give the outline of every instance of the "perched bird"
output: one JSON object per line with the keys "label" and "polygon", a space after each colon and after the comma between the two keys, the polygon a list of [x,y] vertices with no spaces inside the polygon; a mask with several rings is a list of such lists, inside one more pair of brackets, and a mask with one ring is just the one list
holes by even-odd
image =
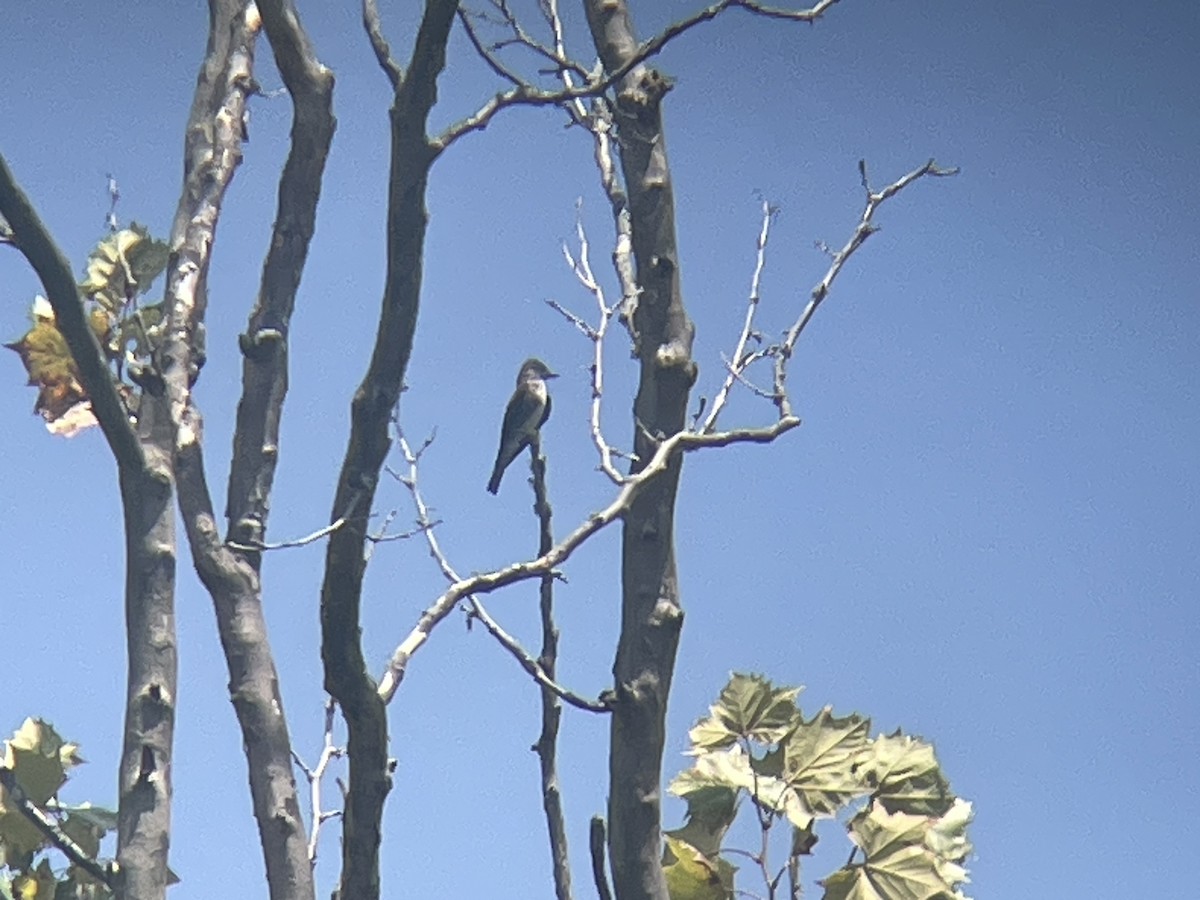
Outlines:
{"label": "perched bird", "polygon": [[515,390],[505,410],[498,452],[487,488],[490,493],[497,494],[504,471],[513,461],[536,437],[540,428],[548,419],[551,409],[551,402],[547,389],[546,380],[557,376],[538,358],[529,358],[523,362],[518,375]]}

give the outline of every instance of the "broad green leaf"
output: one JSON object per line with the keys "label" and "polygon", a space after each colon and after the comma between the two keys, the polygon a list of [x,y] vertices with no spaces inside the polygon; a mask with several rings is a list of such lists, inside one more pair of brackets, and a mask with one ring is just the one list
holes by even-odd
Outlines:
{"label": "broad green leaf", "polygon": [[[44,807],[65,781],[68,770],[81,762],[77,745],[64,741],[49,724],[29,717],[8,741],[4,741],[4,751],[0,758],[0,764],[11,770],[18,784],[31,802]],[[46,839],[25,817],[7,791],[0,787],[0,863],[11,866],[18,865],[31,853],[47,845]]]}
{"label": "broad green leaf", "polygon": [[739,738],[746,738],[771,745],[782,739],[794,725],[800,716],[794,702],[801,688],[776,688],[760,675],[733,673],[707,717],[696,724],[688,734],[694,750],[700,752],[706,750],[727,747]]}
{"label": "broad green leaf", "polygon": [[686,824],[681,828],[666,833],[695,847],[708,857],[715,857],[719,854],[724,836],[736,816],[737,804],[737,790],[728,786],[700,785],[680,795],[687,802]]}
{"label": "broad green leaf", "polygon": [[667,835],[664,842],[663,869],[671,900],[727,900],[733,895],[733,877],[737,869],[722,859],[710,859],[689,843]]}
{"label": "broad green leaf", "polygon": [[669,790],[679,796],[687,796],[701,788],[714,787],[746,791],[757,804],[770,811],[787,817],[792,824],[798,827],[807,827],[814,815],[796,791],[784,780],[757,772],[741,747],[736,745],[727,749],[708,752],[697,758],[692,768],[680,773],[671,783]]}
{"label": "broad green leaf", "polygon": [[[879,804],[854,817],[850,825],[851,839],[863,850],[864,862],[844,867],[822,882],[827,900],[850,898],[862,900],[950,900],[963,897],[958,888],[966,879],[966,873],[961,867],[944,859],[928,845],[927,836],[937,827],[938,819],[902,813],[889,813]],[[966,825],[959,816],[953,828],[959,830]]]}
{"label": "broad green leaf", "polygon": [[783,779],[802,796],[805,806],[817,815],[830,816],[853,799],[869,792],[860,772],[860,764],[867,742],[870,721],[855,714],[841,718],[834,717],[830,708],[826,707],[809,722],[803,722],[790,733],[783,745]]}
{"label": "broad green leaf", "polygon": [[132,223],[130,227],[111,234],[100,241],[89,255],[84,281],[79,285],[81,291],[98,303],[114,316],[119,316],[122,309],[129,300],[146,292],[154,280],[168,264],[169,250],[165,242],[154,240],[144,226]]}
{"label": "broad green leaf", "polygon": [[898,729],[894,734],[878,737],[870,742],[869,749],[863,756],[863,776],[879,801],[891,812],[904,812],[921,815],[940,816],[947,812],[954,801],[949,785],[937,762],[932,745],[914,737],[903,735]]}
{"label": "broad green leaf", "polygon": [[5,744],[4,762],[16,775],[18,781],[31,800],[40,806],[44,805],[58,790],[65,781],[69,770],[83,761],[78,754],[78,746],[63,740],[49,724],[39,719],[28,718]]}

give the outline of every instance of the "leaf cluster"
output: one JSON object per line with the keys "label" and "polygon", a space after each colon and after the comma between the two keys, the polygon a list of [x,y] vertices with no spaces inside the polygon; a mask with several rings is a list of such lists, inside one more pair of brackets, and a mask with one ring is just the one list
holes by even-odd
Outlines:
{"label": "leaf cluster", "polygon": [[[688,732],[694,764],[675,778],[668,789],[687,803],[686,825],[668,833],[664,867],[673,900],[719,900],[733,896],[736,868],[722,855],[734,851],[756,862],[772,898],[788,874],[792,896],[797,896],[800,857],[811,854],[817,820],[842,817],[854,849],[847,863],[821,882],[825,898],[867,900],[964,898],[960,888],[968,879],[963,864],[972,849],[965,832],[972,816],[971,804],[954,796],[929,743],[899,731],[870,738],[870,720],[855,714],[838,718],[828,706],[806,719],[796,703],[800,688],[777,687],[761,676],[734,673],[707,715]],[[763,846],[755,852],[726,847],[725,838],[740,809],[752,809],[762,829]],[[786,823],[791,832],[786,864],[773,871],[768,864],[768,836],[774,826]]]}
{"label": "leaf cluster", "polygon": [[[153,238],[145,227],[133,222],[128,228],[117,230],[98,242],[89,255],[83,280],[79,285],[88,322],[107,359],[112,364],[114,377],[120,379],[128,367],[131,373],[150,359],[162,324],[162,304],[146,305],[139,302],[168,263],[169,251],[165,242]],[[20,339],[3,345],[19,354],[28,374],[28,383],[39,388],[33,411],[43,416],[50,432],[69,437],[96,423],[86,391],[79,380],[79,371],[46,298],[36,297],[31,312],[32,326]],[[132,415],[136,413],[136,396],[131,386],[121,383],[121,393]]]}
{"label": "leaf cluster", "polygon": [[58,872],[52,867],[49,853],[57,844],[30,820],[27,810],[35,807],[55,829],[89,859],[97,860],[104,835],[116,829],[116,813],[87,803],[73,807],[58,803],[57,796],[73,768],[83,762],[77,745],[63,740],[49,723],[30,717],[4,744],[0,762],[6,781],[17,785],[13,792],[0,785],[0,900],[105,900],[112,894],[103,884],[74,862]]}

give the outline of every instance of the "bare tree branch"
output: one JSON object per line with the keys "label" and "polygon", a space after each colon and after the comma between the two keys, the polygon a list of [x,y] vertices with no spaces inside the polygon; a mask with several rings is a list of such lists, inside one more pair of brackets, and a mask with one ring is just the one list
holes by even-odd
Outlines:
{"label": "bare tree branch", "polygon": [[470,42],[478,55],[499,77],[515,85],[520,85],[524,82],[521,77],[508,69],[490,49],[484,45],[471,20],[471,13],[460,7],[457,13],[459,19]]}
{"label": "bare tree branch", "polygon": [[604,819],[600,816],[593,816],[590,821],[589,838],[589,844],[593,878],[599,900],[612,900],[612,893],[608,883],[605,861],[606,831]]}
{"label": "bare tree branch", "polygon": [[403,79],[403,70],[392,56],[389,44],[383,34],[381,22],[376,0],[362,0],[362,18],[364,27],[378,63],[394,90],[399,87]]}
{"label": "bare tree branch", "polygon": [[328,698],[325,707],[325,720],[323,732],[323,746],[316,765],[310,769],[293,750],[291,759],[302,771],[309,786],[310,798],[310,824],[307,856],[311,866],[315,866],[317,858],[320,829],[325,822],[340,815],[340,811],[322,810],[322,780],[330,763],[335,759],[345,757],[345,749],[334,745],[333,738],[334,717],[336,705],[332,698]]}
{"label": "bare tree branch", "polygon": [[945,177],[957,174],[958,168],[941,168],[931,158],[927,163],[903,176],[878,192],[872,192],[867,182],[865,162],[859,164],[866,197],[866,205],[854,232],[843,247],[834,254],[828,270],[811,292],[809,301],[797,319],[788,330],[782,343],[774,354],[775,362],[775,400],[781,419],[792,416],[792,409],[786,390],[786,364],[800,335],[830,290],[834,281],[847,261],[876,229],[873,218],[879,206],[915,181],[925,176]]}
{"label": "bare tree branch", "polygon": [[551,306],[575,324],[593,342],[593,359],[591,365],[591,383],[590,430],[593,442],[600,456],[600,468],[614,484],[621,485],[627,478],[617,470],[613,462],[615,451],[604,436],[601,424],[602,401],[604,390],[604,342],[609,325],[617,311],[617,306],[610,307],[605,298],[603,289],[595,277],[590,264],[589,244],[580,213],[577,208],[576,230],[580,248],[577,259],[564,243],[563,253],[576,276],[585,289],[593,296],[597,304],[600,322],[594,328],[555,302],[550,302]]}
{"label": "bare tree branch", "polygon": [[714,399],[710,412],[702,430],[707,431],[715,430],[716,421],[727,400],[735,382],[740,379],[748,363],[744,362],[745,349],[753,329],[754,318],[759,305],[761,277],[765,264],[765,253],[769,237],[770,227],[776,211],[765,200],[762,205],[762,222],[757,242],[755,264],[743,327],[728,366],[728,375]]}
{"label": "bare tree branch", "polygon": [[[438,153],[427,135],[430,112],[437,98],[437,81],[445,66],[447,43],[458,4],[456,0],[426,0],[409,62],[401,77],[390,64],[386,44],[379,36],[374,4],[364,1],[364,19],[377,57],[395,88],[391,117],[391,151],[386,228],[387,268],[379,321],[370,362],[351,403],[351,428],[330,515],[331,522],[345,515],[352,497],[362,494],[362,508],[371,509],[382,465],[390,448],[389,421],[399,397],[410,356],[420,300],[427,219],[425,204],[429,170]],[[326,691],[338,702],[346,721],[349,773],[344,814],[340,895],[348,900],[378,900],[380,893],[381,814],[391,783],[385,706],[367,672],[361,641],[361,599],[365,559],[366,523],[353,520],[329,536],[321,595],[322,658]]]}
{"label": "bare tree branch", "polygon": [[230,476],[228,515],[234,520],[230,532],[245,542],[261,540],[277,456],[279,417],[286,392],[286,340],[288,323],[312,232],[321,177],[334,125],[330,111],[331,75],[318,63],[290,0],[265,0],[257,6],[240,3],[234,30],[231,62],[204,70],[189,122],[184,189],[172,239],[173,255],[168,278],[169,331],[164,346],[171,364],[163,371],[174,427],[174,454],[180,506],[197,572],[211,595],[230,677],[230,691],[244,738],[254,808],[273,900],[308,900],[314,893],[303,824],[290,764],[291,747],[261,605],[260,553],[240,551],[220,538],[204,468],[201,415],[191,393],[193,358],[207,303],[205,281],[223,195],[241,158],[247,96],[255,90],[251,73],[253,40],[264,26],[294,108],[293,144],[280,179],[280,203],[259,299],[242,343],[246,358]]}
{"label": "bare tree branch", "polygon": [[[542,729],[533,748],[539,758],[543,807],[547,825],[556,895],[557,900],[572,900],[569,852],[557,764],[557,741],[562,712],[561,700],[555,692],[543,687],[540,693],[542,704]],[[549,572],[540,578],[539,613],[542,635],[542,644],[538,659],[539,666],[552,682],[556,677],[559,632],[553,617],[554,575]],[[546,553],[553,545],[552,512],[546,487],[546,460],[541,451],[540,434],[531,444],[530,451],[535,499],[534,510],[539,522],[539,555]]]}
{"label": "bare tree branch", "polygon": [[[466,133],[484,130],[497,113],[514,106],[565,105],[577,100],[602,95],[645,62],[662,51],[668,43],[696,26],[712,20],[729,8],[739,8],[765,17],[798,22],[813,22],[840,0],[824,0],[807,9],[791,10],[769,6],[750,0],[721,0],[670,26],[654,37],[641,44],[614,69],[601,74],[586,76],[584,84],[555,90],[539,88],[500,62],[496,55],[485,48],[473,30],[468,30],[469,39],[479,54],[498,75],[514,86],[494,95],[475,112],[446,129],[433,143],[439,153]],[[580,64],[565,57],[560,43],[555,52],[551,52],[528,36],[510,15],[507,22],[518,34],[512,41],[540,53],[555,63],[559,75],[573,71],[580,75],[588,71]],[[615,1],[610,7],[617,8]]]}
{"label": "bare tree branch", "polygon": [[616,497],[609,505],[589,516],[546,553],[528,561],[509,564],[501,569],[458,578],[422,614],[412,630],[396,648],[379,682],[378,693],[383,702],[390,702],[403,679],[410,659],[428,640],[434,628],[452,612],[459,602],[474,594],[490,593],[508,585],[554,573],[578,548],[595,534],[626,515],[634,502],[656,478],[660,477],[679,453],[709,447],[725,446],[735,443],[768,443],[801,423],[797,417],[786,417],[762,428],[743,428],[709,434],[681,431],[660,442],[640,471],[627,477]]}
{"label": "bare tree branch", "polygon": [[[591,712],[607,712],[607,707],[603,702],[586,698],[557,683],[528,651],[491,616],[478,597],[469,594],[464,597],[470,616],[483,624],[485,628],[539,685],[574,707]],[[417,514],[417,528],[424,533],[430,554],[447,580],[453,584],[462,580],[445,554],[436,535],[433,522],[418,483],[418,468],[420,456],[429,445],[428,441],[420,448],[414,450],[402,433],[398,433],[397,442],[408,469],[407,475],[388,469],[389,473],[410,491]]]}

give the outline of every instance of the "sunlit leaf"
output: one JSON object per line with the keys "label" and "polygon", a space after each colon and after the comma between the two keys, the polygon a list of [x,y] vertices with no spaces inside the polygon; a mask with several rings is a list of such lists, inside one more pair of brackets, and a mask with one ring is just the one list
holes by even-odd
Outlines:
{"label": "sunlit leaf", "polygon": [[105,833],[117,830],[117,813],[113,810],[87,803],[77,805],[53,804],[52,808],[56,811],[81,820]]}
{"label": "sunlit leaf", "polygon": [[42,806],[54,795],[65,781],[68,770],[84,761],[78,754],[78,745],[63,740],[49,724],[39,719],[28,718],[5,744],[5,765],[13,770],[20,784],[32,802]]}
{"label": "sunlit leaf", "polygon": [[733,673],[707,717],[696,724],[688,733],[695,751],[727,747],[739,738],[746,738],[768,744],[781,740],[795,723],[799,715],[794,702],[801,688],[776,688],[760,675]]}
{"label": "sunlit leaf", "polygon": [[165,242],[154,240],[144,226],[132,223],[130,227],[110,234],[99,242],[89,255],[84,281],[79,286],[82,292],[105,308],[110,314],[117,316],[129,300],[146,292],[154,280],[165,269],[169,256],[169,249]]}
{"label": "sunlit leaf", "polygon": [[914,814],[939,816],[947,812],[954,800],[948,783],[937,762],[932,745],[898,731],[892,734],[878,737],[870,742],[869,752],[863,754],[863,776],[873,789],[875,797],[891,812],[905,812]]}
{"label": "sunlit leaf", "polygon": [[961,835],[969,816],[957,815],[953,824],[947,825],[934,818],[903,813],[889,813],[881,806],[877,805],[852,819],[850,827],[851,838],[863,851],[864,861],[844,867],[822,882],[827,900],[850,898],[857,900],[953,900],[963,897],[958,887],[967,880],[963,868],[942,856],[930,846],[929,835],[942,829]]}
{"label": "sunlit leaf", "polygon": [[680,795],[687,803],[686,821],[684,827],[666,833],[695,847],[707,856],[714,857],[719,854],[724,836],[736,816],[738,792],[735,788],[715,785],[696,785]]}
{"label": "sunlit leaf", "polygon": [[671,900],[727,900],[733,894],[733,880],[736,868],[722,859],[711,859],[695,847],[674,837],[666,836],[665,841],[663,868]]}
{"label": "sunlit leaf", "polygon": [[810,721],[803,722],[790,733],[783,745],[783,779],[802,796],[805,806],[817,815],[830,816],[854,798],[869,793],[859,769],[859,763],[866,747],[870,720],[853,714],[839,719],[827,706]]}
{"label": "sunlit leaf", "polygon": [[19,354],[28,374],[28,384],[40,388],[34,410],[50,421],[59,418],[70,408],[86,399],[86,395],[78,380],[78,369],[65,341],[56,324],[53,311],[46,299],[40,296],[35,299],[31,312],[32,326],[20,339],[3,345]]}
{"label": "sunlit leaf", "polygon": [[715,787],[745,791],[760,807],[784,816],[796,827],[806,827],[814,816],[798,792],[792,789],[785,780],[757,772],[741,747],[736,745],[727,749],[710,751],[697,758],[692,768],[680,773],[671,783],[669,790],[679,796],[688,796],[702,788]]}

